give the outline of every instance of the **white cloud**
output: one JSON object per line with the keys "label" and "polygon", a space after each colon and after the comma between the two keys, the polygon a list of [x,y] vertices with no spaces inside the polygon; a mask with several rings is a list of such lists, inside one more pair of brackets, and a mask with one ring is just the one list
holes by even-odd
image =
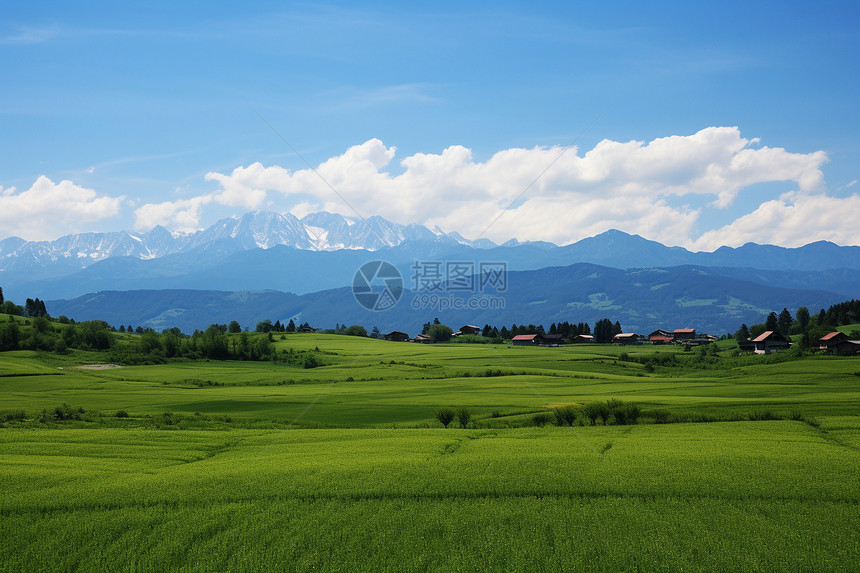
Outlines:
{"label": "white cloud", "polygon": [[[278,166],[265,167],[259,163],[234,169],[231,174],[209,173],[207,179],[218,182],[221,188],[211,196],[219,203],[253,208],[264,201],[269,190],[301,202],[301,212],[320,208],[354,216],[353,208],[364,216],[378,214],[401,223],[416,222],[456,230],[473,239],[486,230],[486,237],[499,241],[512,237],[568,243],[615,227],[674,245],[710,244],[704,237],[696,243],[696,229],[704,210],[729,208],[739,193],[755,183],[780,181],[793,182],[802,193],[820,193],[825,189],[821,168],[828,158],[823,151],[806,154],[788,152],[781,148],[760,147],[757,139],[744,139],[737,127],[710,127],[688,136],[669,136],[648,142],[603,140],[582,156],[577,148],[546,147],[501,150],[485,162],[476,162],[468,148],[454,145],[437,154],[420,153],[401,159],[401,174],[393,175],[387,170],[397,151],[374,138],[318,165],[319,176],[310,169],[291,171]],[[676,206],[686,198],[711,197],[708,207]]]}
{"label": "white cloud", "polygon": [[200,229],[200,222],[201,210],[203,206],[213,201],[213,195],[202,196],[159,203],[152,203],[143,205],[135,210],[135,228],[142,231],[148,230],[157,225],[161,225],[173,230],[184,232],[192,232]]}
{"label": "white cloud", "polygon": [[42,240],[53,239],[63,234],[86,230],[87,224],[116,216],[119,212],[123,197],[100,196],[96,191],[79,186],[70,181],[65,180],[55,183],[46,176],[40,176],[28,190],[18,193],[15,187],[4,189],[0,186],[0,236],[4,237],[16,235],[29,240]]}
{"label": "white cloud", "polygon": [[713,250],[723,245],[738,246],[751,242],[776,244],[782,246],[794,247],[825,239],[843,245],[860,245],[860,231],[852,214],[860,213],[860,196],[854,195],[843,198],[819,194],[811,194],[798,191],[784,194],[777,199],[764,202],[754,211],[721,228],[705,232],[693,245],[700,250]]}

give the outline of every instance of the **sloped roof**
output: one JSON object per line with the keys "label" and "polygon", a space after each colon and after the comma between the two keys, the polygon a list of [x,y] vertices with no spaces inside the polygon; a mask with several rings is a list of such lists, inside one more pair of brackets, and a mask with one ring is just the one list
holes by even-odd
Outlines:
{"label": "sloped roof", "polygon": [[515,335],[512,340],[517,341],[530,341],[534,340],[537,336],[536,334],[530,334],[526,335]]}
{"label": "sloped roof", "polygon": [[789,341],[789,339],[784,336],[776,331],[766,331],[752,341],[754,342],[763,342],[769,339],[774,338],[780,340]]}
{"label": "sloped roof", "polygon": [[653,335],[649,337],[650,342],[651,341],[659,341],[666,342],[674,340],[674,337],[670,336],[660,335]]}
{"label": "sloped roof", "polygon": [[638,334],[634,333],[621,333],[616,335],[612,338],[629,338],[638,337]]}
{"label": "sloped roof", "polygon": [[841,335],[848,336],[843,333],[838,331],[834,331],[834,332],[829,333],[819,339],[821,341],[829,341]]}
{"label": "sloped roof", "polygon": [[695,333],[695,329],[693,328],[682,328],[678,329],[674,329],[674,333]]}

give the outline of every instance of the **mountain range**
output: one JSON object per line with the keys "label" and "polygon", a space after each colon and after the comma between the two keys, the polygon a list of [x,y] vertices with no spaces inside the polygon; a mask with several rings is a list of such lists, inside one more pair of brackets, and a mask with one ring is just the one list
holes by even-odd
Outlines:
{"label": "mountain range", "polygon": [[[485,325],[542,324],[547,327],[553,322],[593,322],[606,317],[620,321],[625,331],[646,333],[659,328],[694,327],[701,331],[716,333],[734,332],[743,323],[761,323],[770,311],[807,306],[814,312],[846,299],[846,294],[823,290],[765,286],[756,282],[724,276],[704,267],[677,267],[665,269],[617,269],[582,262],[570,266],[508,272],[506,291],[473,296],[502,302],[494,306],[456,309],[442,308],[424,293],[406,289],[395,306],[383,311],[371,311],[358,304],[349,286],[301,295],[270,290],[226,292],[221,291],[172,289],[94,292],[71,300],[47,301],[48,310],[54,315],[66,314],[79,320],[101,318],[112,324],[150,327],[161,330],[175,325],[186,332],[235,319],[252,330],[260,320],[308,322],[315,327],[332,328],[337,324],[376,326],[383,331],[402,330],[414,335],[419,332],[422,324],[436,317],[455,329],[464,324]],[[436,295],[444,300],[473,298],[472,293],[441,292]]]}
{"label": "mountain range", "polygon": [[[814,310],[860,295],[860,248],[821,241],[796,248],[750,243],[738,248],[723,247],[713,252],[693,252],[613,230],[563,246],[545,242],[521,242],[514,238],[500,245],[484,239],[471,241],[458,234],[415,224],[401,225],[376,216],[361,221],[322,211],[299,218],[289,214],[256,212],[222,220],[203,230],[185,235],[157,227],[143,234],[119,232],[68,235],[54,241],[28,242],[14,236],[0,241],[0,283],[8,300],[39,298],[50,301],[49,312],[81,319],[102,318],[112,323],[190,329],[235,319],[252,326],[259,320],[297,318],[325,328],[344,323],[411,330],[440,313],[453,323],[583,322],[608,317],[636,330],[681,325],[718,331],[735,330],[740,322],[761,322],[769,311],[805,305]],[[416,287],[417,270],[422,264],[500,263],[506,265],[512,288],[504,294],[505,308],[474,311],[415,311],[402,303],[384,314],[367,311],[358,306],[349,288],[359,267],[373,260],[388,261],[400,271],[407,292]]]}
{"label": "mountain range", "polygon": [[407,277],[415,261],[504,261],[509,270],[530,270],[587,262],[620,269],[691,265],[724,268],[724,274],[745,276],[748,272],[729,269],[757,269],[784,273],[781,283],[770,276],[771,283],[843,291],[855,278],[851,272],[829,278],[839,284],[815,284],[817,275],[795,275],[794,271],[813,272],[837,269],[860,270],[860,246],[839,246],[822,240],[796,249],[750,243],[738,248],[722,247],[713,252],[693,252],[613,230],[562,247],[548,242],[523,242],[513,239],[499,246],[485,239],[470,241],[455,232],[446,233],[415,224],[401,225],[376,216],[361,221],[326,212],[311,214],[299,219],[290,214],[258,212],[221,220],[208,228],[191,234],[178,234],[159,226],[144,234],[121,232],[72,234],[53,241],[29,242],[13,237],[0,241],[0,282],[9,298],[36,297],[44,299],[72,298],[98,290],[162,289],[277,290],[303,294],[350,285],[356,268],[375,258],[391,262]]}

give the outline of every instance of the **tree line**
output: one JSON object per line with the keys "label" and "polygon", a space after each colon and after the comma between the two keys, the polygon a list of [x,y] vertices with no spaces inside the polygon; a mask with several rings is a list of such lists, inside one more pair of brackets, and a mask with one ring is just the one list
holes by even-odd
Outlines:
{"label": "tree line", "polygon": [[735,339],[739,342],[755,338],[768,331],[775,331],[787,337],[794,335],[801,335],[800,344],[806,347],[812,346],[815,341],[838,327],[857,323],[860,318],[860,300],[851,300],[832,305],[826,310],[822,308],[819,312],[813,315],[807,307],[802,306],[798,308],[794,315],[785,307],[778,314],[774,311],[769,314],[764,323],[756,324],[749,326],[742,324],[735,334]]}

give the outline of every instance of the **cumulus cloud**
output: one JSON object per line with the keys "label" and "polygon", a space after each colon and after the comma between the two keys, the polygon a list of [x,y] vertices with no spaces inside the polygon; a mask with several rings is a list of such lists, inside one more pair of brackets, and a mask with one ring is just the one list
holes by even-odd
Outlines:
{"label": "cumulus cloud", "polygon": [[14,187],[4,189],[0,186],[0,234],[4,237],[16,235],[29,240],[44,240],[53,239],[62,234],[84,231],[88,224],[115,216],[119,213],[123,197],[114,197],[99,195],[96,191],[76,185],[72,181],[65,180],[55,183],[46,176],[40,176],[29,189],[20,192]]}
{"label": "cumulus cloud", "polygon": [[148,230],[157,225],[161,225],[173,230],[184,232],[192,232],[200,229],[200,219],[202,207],[213,201],[213,195],[205,195],[186,199],[157,203],[145,204],[135,210],[135,228],[139,230]]}
{"label": "cumulus cloud", "polygon": [[[825,184],[821,167],[828,161],[825,152],[793,153],[781,148],[760,146],[758,140],[744,138],[737,127],[709,127],[691,135],[659,138],[649,142],[604,140],[582,155],[577,147],[542,147],[501,150],[484,162],[476,161],[468,148],[454,145],[437,154],[419,153],[401,159],[398,175],[390,172],[396,149],[374,138],[320,164],[316,173],[309,169],[290,171],[278,166],[266,167],[259,163],[234,169],[230,174],[210,173],[206,178],[220,185],[210,199],[222,204],[254,208],[265,201],[269,192],[278,193],[300,204],[300,211],[328,210],[348,215],[381,215],[398,222],[416,222],[458,231],[473,238],[483,235],[498,241],[514,236],[565,244],[615,227],[671,244],[710,244],[708,237],[695,237],[703,209],[720,210],[730,207],[742,190],[760,182],[792,182],[800,193],[810,196],[824,192]],[[695,202],[698,196],[709,205],[690,208],[684,201]]]}
{"label": "cumulus cloud", "polygon": [[860,196],[836,197],[820,194],[813,194],[797,191],[784,194],[777,199],[764,202],[754,211],[719,229],[706,232],[693,244],[699,250],[713,250],[721,246],[739,246],[749,242],[768,243],[792,247],[800,246],[814,241],[825,240],[845,245],[860,245],[860,232],[854,219],[846,214],[860,213]]}

